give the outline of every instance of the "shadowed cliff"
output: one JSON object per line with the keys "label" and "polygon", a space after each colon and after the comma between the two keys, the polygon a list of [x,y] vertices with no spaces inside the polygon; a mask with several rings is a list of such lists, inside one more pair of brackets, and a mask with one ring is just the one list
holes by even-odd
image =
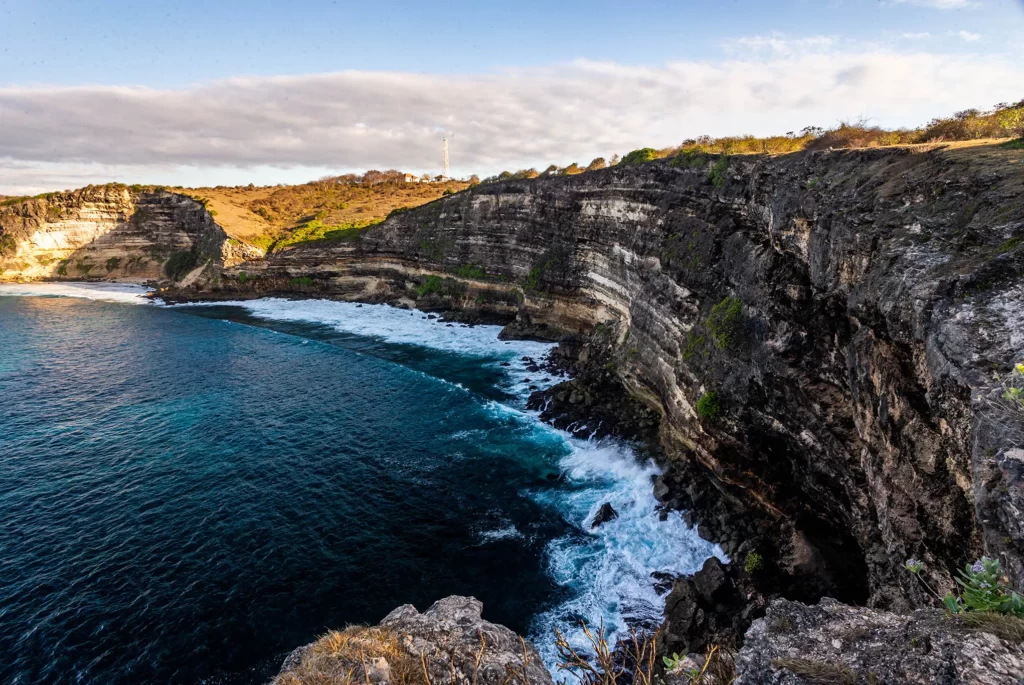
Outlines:
{"label": "shadowed cliff", "polygon": [[515,322],[509,331],[559,338],[588,332],[582,351],[661,417],[660,442],[668,461],[700,466],[721,499],[777,528],[771,563],[831,594],[850,601],[901,608],[924,601],[902,564],[909,556],[924,559],[939,589],[951,588],[949,570],[984,553],[1001,558],[1019,585],[1024,578],[1024,459],[1021,408],[1002,400],[1002,386],[1024,354],[1024,153],[990,147],[953,150],[877,149],[726,158],[693,155],[567,177],[488,184],[391,217],[384,223],[339,241],[308,245],[226,270],[190,296],[235,297],[282,293],[401,303]]}

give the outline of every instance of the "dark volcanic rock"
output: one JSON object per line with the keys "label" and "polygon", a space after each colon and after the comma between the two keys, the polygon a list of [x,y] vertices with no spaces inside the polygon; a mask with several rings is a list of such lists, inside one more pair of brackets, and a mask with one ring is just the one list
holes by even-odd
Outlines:
{"label": "dark volcanic rock", "polygon": [[763,614],[768,602],[767,598],[758,592],[749,576],[732,566],[723,565],[719,559],[711,557],[695,575],[678,578],[666,600],[665,618],[661,639],[663,652],[684,654],[704,651],[707,646],[716,644],[726,649],[733,649],[739,646],[752,620]]}
{"label": "dark volcanic rock", "polygon": [[610,502],[607,502],[602,505],[597,513],[591,521],[591,529],[596,528],[605,523],[615,519],[618,517],[618,512],[613,507]]}
{"label": "dark volcanic rock", "polygon": [[[994,372],[1006,377],[1022,356],[1024,320],[1024,153],[990,147],[952,150],[879,149],[651,162],[566,177],[485,184],[392,217],[350,242],[287,249],[260,264],[245,264],[243,282],[230,268],[205,291],[237,295],[287,290],[292,279],[308,275],[333,297],[446,308],[515,321],[505,332],[561,340],[564,362],[586,372],[531,399],[555,424],[580,434],[655,433],[671,476],[665,503],[691,509],[703,532],[735,551],[752,541],[772,557],[775,568],[807,578],[808,598],[826,593],[848,601],[898,609],[920,605],[925,599],[901,563],[912,556],[927,562],[929,581],[940,593],[952,587],[950,570],[983,554],[1000,558],[1017,586],[1024,585],[1024,483],[1016,455],[1024,436],[1023,414],[1004,403]],[[417,288],[429,274],[441,278],[441,291],[420,298]],[[488,277],[468,280],[453,275],[464,264],[480,265]],[[715,184],[710,170],[716,162],[728,167]]]}

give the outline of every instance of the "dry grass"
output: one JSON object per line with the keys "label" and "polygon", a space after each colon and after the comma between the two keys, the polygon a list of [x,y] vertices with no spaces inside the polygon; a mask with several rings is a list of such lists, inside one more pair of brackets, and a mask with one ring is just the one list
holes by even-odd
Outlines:
{"label": "dry grass", "polygon": [[406,652],[398,635],[386,629],[374,627],[351,626],[342,631],[331,631],[313,643],[303,656],[297,667],[275,679],[274,685],[352,685],[367,683],[366,667],[371,667],[376,660],[382,658],[387,660],[391,674],[391,682],[397,685],[430,685],[420,660]]}
{"label": "dry grass", "polygon": [[1004,640],[1020,643],[1024,642],[1024,619],[1011,616],[988,612],[966,612],[958,616],[962,621],[976,631],[990,633]]}
{"label": "dry grass", "polygon": [[240,187],[192,188],[172,189],[205,200],[208,207],[229,236],[268,249],[276,242],[294,244],[303,240],[289,240],[294,234],[299,233],[312,222],[317,221],[328,230],[366,226],[384,219],[394,208],[415,207],[437,199],[447,192],[456,192],[467,188],[469,183],[454,181],[439,183],[411,183],[393,182],[368,185],[341,177],[334,177],[300,185],[262,188],[252,186]]}
{"label": "dry grass", "polygon": [[570,644],[560,632],[556,630],[556,646],[559,657],[558,668],[572,676],[582,685],[652,685],[655,681],[656,651],[657,634],[631,632],[629,639],[625,640],[620,649],[616,649],[608,643],[603,625],[596,634],[583,622],[582,628],[588,640],[592,654],[582,653]]}
{"label": "dry grass", "polygon": [[788,670],[814,684],[829,685],[854,685],[857,681],[857,673],[846,666],[829,663],[798,658],[778,658],[772,660],[772,666]]}
{"label": "dry grass", "polygon": [[[400,635],[386,628],[358,626],[351,626],[342,631],[332,631],[321,637],[304,652],[299,663],[275,678],[271,685],[367,685],[385,677],[393,685],[477,685],[488,643],[485,634],[481,632],[479,647],[470,659],[459,659],[455,653],[413,654],[408,651]],[[520,637],[521,662],[505,664],[505,671],[497,682],[501,685],[530,685],[528,671],[533,661],[525,640]],[[387,674],[382,673],[383,661],[387,661]],[[495,682],[492,675],[489,682]]]}

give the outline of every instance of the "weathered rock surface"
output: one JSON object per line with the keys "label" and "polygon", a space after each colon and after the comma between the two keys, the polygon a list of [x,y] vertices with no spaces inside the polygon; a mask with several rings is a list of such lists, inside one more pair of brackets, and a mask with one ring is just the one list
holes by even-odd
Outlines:
{"label": "weathered rock surface", "polygon": [[[1024,583],[1024,483],[1017,454],[1023,439],[1021,415],[1002,404],[994,372],[1007,373],[1024,352],[1024,154],[1007,150],[976,148],[967,150],[863,150],[655,162],[572,176],[485,185],[394,216],[351,241],[289,249],[261,263],[231,271],[194,295],[237,297],[289,291],[453,309],[516,318],[517,327],[535,335],[598,331],[609,348],[603,368],[660,419],[660,443],[669,461],[701,475],[700,488],[715,494],[672,492],[667,498],[684,505],[709,501],[718,531],[775,531],[759,543],[777,566],[814,579],[815,588],[844,600],[900,609],[919,605],[924,599],[900,564],[911,555],[926,562],[930,582],[941,592],[952,586],[949,570],[984,553],[1001,559],[1017,585]],[[308,277],[314,285],[288,288],[295,277]]]}
{"label": "weathered rock surface", "polygon": [[[428,682],[432,685],[549,685],[553,682],[534,647],[505,627],[485,621],[482,617],[482,602],[471,597],[450,596],[435,603],[422,614],[411,605],[404,605],[394,610],[379,624],[380,628],[397,637],[405,656],[418,664],[425,664],[430,677],[428,681],[422,672],[415,673],[412,682]],[[354,669],[358,671],[351,682],[391,683],[390,673],[398,667],[382,656],[356,663],[342,663],[335,671],[341,675]],[[275,683],[305,683],[303,665],[309,651],[317,648],[315,644],[296,649],[285,661]],[[331,673],[331,663],[319,664],[319,673]],[[316,683],[332,681],[316,680]]]}
{"label": "weathered rock surface", "polygon": [[91,187],[68,193],[57,193],[0,208],[0,281],[67,280],[168,281],[167,262],[173,259],[180,266],[174,270],[181,279],[212,264],[229,265],[257,256],[251,247],[230,241],[201,203],[187,196],[161,191],[134,191],[124,185]]}
{"label": "weathered rock surface", "polygon": [[1024,681],[1024,645],[968,625],[937,610],[923,609],[907,615],[847,606],[830,599],[823,599],[817,607],[783,600],[772,602],[765,617],[754,622],[736,659],[737,685],[793,685],[811,683],[855,683],[943,685],[961,684],[1018,685]]}

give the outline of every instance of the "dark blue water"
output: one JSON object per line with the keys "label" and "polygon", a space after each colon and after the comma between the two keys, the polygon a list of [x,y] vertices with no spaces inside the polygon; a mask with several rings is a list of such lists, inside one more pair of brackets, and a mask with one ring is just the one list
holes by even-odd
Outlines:
{"label": "dark blue water", "polygon": [[[621,448],[593,447],[618,454],[600,474],[571,472],[583,452],[564,437],[516,411],[519,379],[499,364],[519,352],[429,348],[381,336],[347,333],[321,322],[266,319],[236,307],[166,308],[48,297],[0,297],[0,682],[178,682],[245,683],[266,681],[288,651],[329,629],[357,622],[376,622],[397,605],[410,602],[423,609],[446,594],[471,594],[483,599],[486,617],[526,634],[595,610],[578,577],[605,572],[611,619],[653,607],[643,575],[679,558],[679,529],[693,547],[693,535],[678,526],[666,530],[672,560],[659,560],[657,534],[610,528],[606,538],[590,537],[580,524],[601,501],[627,484],[631,501],[643,500],[650,472],[621,457]],[[614,559],[614,545],[640,545],[646,557],[633,572]],[[659,526],[645,499],[621,525]],[[710,551],[697,545],[683,565],[697,565]],[[481,334],[467,329],[456,342]]]}

